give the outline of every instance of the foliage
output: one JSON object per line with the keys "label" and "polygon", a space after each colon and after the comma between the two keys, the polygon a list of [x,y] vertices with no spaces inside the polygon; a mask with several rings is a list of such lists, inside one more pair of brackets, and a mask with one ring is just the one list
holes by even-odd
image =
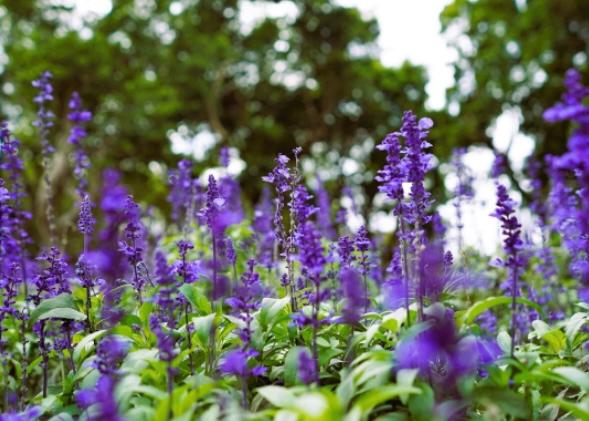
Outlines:
{"label": "foliage", "polygon": [[[399,228],[392,260],[388,261],[381,238],[364,227],[353,233],[348,226],[349,210],[327,207],[303,182],[299,167],[300,149],[293,150],[294,159],[278,154],[275,168],[262,180],[274,190],[273,203],[267,194],[252,216],[242,208],[239,183],[223,168],[204,185],[194,175],[181,173],[191,165],[184,160],[170,179],[175,222],[165,225],[133,200],[114,172],[105,173],[101,195],[77,197],[81,223],[69,237],[81,239],[76,263],[59,251],[64,237],[51,238],[47,251],[33,259],[31,240],[23,226],[26,218],[19,145],[5,125],[1,125],[0,234],[0,339],[3,419],[167,420],[218,419],[282,420],[455,419],[586,419],[589,415],[589,307],[586,302],[587,250],[580,247],[586,240],[587,160],[582,159],[588,137],[584,96],[587,92],[575,71],[570,71],[564,100],[546,114],[576,122],[567,153],[552,160],[552,174],[569,175],[553,182],[552,195],[564,199],[549,210],[551,224],[541,227],[563,240],[563,247],[520,241],[519,209],[503,185],[498,184],[497,212],[504,231],[505,264],[488,265],[488,258],[460,248],[456,257],[449,252],[440,223],[431,214],[432,197],[425,188],[427,173],[435,163],[428,151],[433,120],[405,112],[400,130],[389,134],[378,147],[388,161],[376,180],[394,203]],[[537,267],[549,264],[546,253],[573,257],[570,265],[563,259],[549,275]],[[44,73],[36,88],[51,94],[51,74]],[[52,204],[51,183],[41,179],[39,183]],[[79,136],[76,146],[84,148],[84,136]],[[103,214],[97,226],[92,212]],[[70,117],[71,123],[78,129],[79,119]],[[47,126],[39,125],[42,141]],[[401,189],[404,183],[411,183],[408,193]]]}

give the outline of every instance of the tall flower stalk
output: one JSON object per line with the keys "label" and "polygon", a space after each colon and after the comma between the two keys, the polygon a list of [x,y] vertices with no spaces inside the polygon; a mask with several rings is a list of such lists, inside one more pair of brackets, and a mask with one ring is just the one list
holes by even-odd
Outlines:
{"label": "tall flower stalk", "polygon": [[49,173],[51,159],[55,149],[51,144],[49,138],[50,131],[54,124],[55,115],[47,108],[53,100],[53,88],[51,84],[52,75],[48,70],[41,74],[39,78],[32,83],[33,87],[37,89],[38,93],[34,98],[34,102],[38,105],[37,118],[32,124],[38,128],[41,146],[42,156],[42,162],[44,173],[45,189],[46,211],[46,216],[49,228],[51,243],[54,245],[56,241],[56,226],[54,209],[53,204],[53,188],[51,178]]}
{"label": "tall flower stalk", "polygon": [[501,228],[503,237],[503,244],[506,256],[505,266],[508,270],[511,286],[511,294],[512,298],[511,311],[512,312],[510,333],[511,335],[511,348],[510,353],[513,358],[514,353],[516,338],[517,297],[519,294],[518,284],[521,270],[523,269],[524,261],[520,253],[523,244],[521,238],[521,225],[515,215],[515,203],[509,196],[507,189],[504,185],[497,183],[497,196],[496,209],[493,214],[501,223]]}
{"label": "tall flower stalk", "polygon": [[[402,125],[400,131],[389,134],[377,148],[387,153],[385,167],[379,171],[376,180],[380,183],[379,190],[387,195],[395,203],[394,212],[398,219],[397,235],[401,251],[402,264],[406,298],[405,305],[409,321],[409,307],[410,285],[411,281],[416,283],[418,292],[423,290],[416,267],[419,261],[419,255],[426,243],[425,226],[432,219],[428,212],[431,202],[430,195],[425,189],[424,183],[426,174],[432,167],[431,155],[425,151],[432,146],[428,140],[429,129],[433,126],[432,120],[426,117],[419,119],[410,111],[406,111],[403,116]],[[419,312],[420,319],[423,320],[423,297],[418,294]],[[406,201],[403,183],[410,183],[409,197]],[[401,138],[405,139],[404,147],[401,146]]]}
{"label": "tall flower stalk", "polygon": [[571,121],[576,125],[567,143],[567,150],[562,156],[548,156],[547,161],[553,185],[551,195],[554,205],[553,213],[555,228],[563,234],[564,243],[571,255],[570,270],[572,274],[578,278],[581,283],[578,293],[580,299],[589,303],[589,107],[585,101],[589,94],[589,87],[583,84],[581,73],[575,69],[570,69],[565,76],[565,84],[566,90],[559,103],[544,112],[544,119],[550,122]]}
{"label": "tall flower stalk", "polygon": [[321,237],[313,222],[308,221],[298,228],[296,241],[299,249],[299,258],[301,265],[301,275],[310,283],[310,289],[306,295],[308,301],[311,306],[311,314],[310,316],[301,311],[293,316],[296,324],[300,326],[306,326],[310,325],[312,329],[311,346],[315,368],[315,372],[319,374],[319,360],[317,340],[319,328],[326,321],[319,318],[321,303],[329,298],[331,292],[326,288],[322,288],[322,283],[326,279],[323,273],[325,266],[327,262],[321,242]]}
{"label": "tall flower stalk", "polygon": [[296,178],[291,172],[288,166],[289,158],[285,155],[279,154],[275,160],[276,164],[275,168],[266,176],[261,178],[263,181],[273,184],[276,192],[275,207],[273,221],[275,239],[280,257],[285,260],[287,267],[287,272],[283,283],[290,296],[291,306],[293,312],[297,310],[297,302],[295,294],[294,273],[292,258],[294,251],[292,217],[292,205],[291,208],[291,224],[290,231],[287,231],[283,217],[283,213],[286,207],[288,192],[293,197],[294,193],[292,192],[296,183]]}
{"label": "tall flower stalk", "polygon": [[[180,240],[177,244],[181,260],[177,266],[176,271],[182,280],[182,284],[188,284],[194,282],[196,279],[194,267],[189,264],[187,255],[190,250],[194,249],[194,246],[192,242],[185,240]],[[192,309],[189,301],[179,296],[183,308],[186,330],[186,342],[188,350],[189,366],[191,374],[194,374],[194,365],[192,349],[192,340],[191,338],[193,327],[189,317]]]}
{"label": "tall flower stalk", "polygon": [[264,366],[256,364],[255,358],[259,356],[258,351],[252,346],[252,323],[254,319],[254,312],[260,307],[260,300],[263,292],[263,288],[260,282],[259,275],[254,269],[256,263],[254,259],[249,259],[247,263],[247,269],[241,277],[240,283],[235,289],[235,295],[227,300],[227,304],[232,308],[238,318],[244,322],[244,327],[238,330],[238,335],[243,345],[239,349],[231,351],[226,355],[220,367],[222,372],[240,377],[242,384],[242,404],[244,408],[248,408],[248,378],[262,375],[267,371]]}
{"label": "tall flower stalk", "polygon": [[176,288],[176,284],[172,268],[167,264],[165,255],[161,252],[157,252],[155,257],[156,261],[156,270],[158,291],[154,297],[154,301],[157,306],[157,313],[151,315],[149,321],[150,327],[152,331],[156,336],[160,360],[166,364],[167,377],[168,407],[168,419],[172,419],[172,398],[175,370],[173,366],[173,361],[176,355],[173,331],[176,326],[175,312],[178,301],[175,292]]}
{"label": "tall flower stalk", "polygon": [[119,249],[127,258],[132,267],[133,273],[132,285],[136,292],[140,306],[143,302],[142,291],[146,281],[144,277],[138,270],[139,264],[143,261],[143,257],[145,236],[145,229],[140,220],[141,214],[141,209],[135,202],[132,196],[128,196],[125,203],[125,215],[127,223],[124,229],[125,241],[119,241]]}

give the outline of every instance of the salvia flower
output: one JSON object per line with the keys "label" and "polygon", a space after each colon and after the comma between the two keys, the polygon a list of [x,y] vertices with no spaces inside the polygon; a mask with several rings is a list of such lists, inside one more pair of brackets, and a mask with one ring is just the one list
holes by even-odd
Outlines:
{"label": "salvia flower", "polygon": [[192,177],[193,163],[188,160],[181,160],[178,164],[177,169],[169,170],[168,183],[170,190],[168,200],[172,207],[172,218],[179,226],[190,222],[191,209],[196,205],[196,191],[198,187]]}
{"label": "salvia flower", "polygon": [[87,236],[91,235],[94,231],[96,220],[93,215],[92,210],[94,206],[88,195],[85,195],[80,205],[79,217],[78,222],[78,228],[79,232]]}
{"label": "salvia flower", "polygon": [[263,293],[263,288],[260,282],[259,274],[254,271],[256,261],[250,258],[247,263],[247,269],[240,278],[240,283],[235,289],[235,296],[226,300],[226,302],[233,310],[239,318],[243,320],[245,324],[245,328],[239,330],[239,334],[240,338],[245,345],[249,345],[251,340],[251,324],[253,320],[253,313],[259,308],[261,297]]}
{"label": "salvia flower", "polygon": [[[545,112],[544,117],[547,121],[552,122],[567,120],[574,122],[576,126],[568,140],[566,153],[559,157],[547,156],[552,182],[552,195],[554,199],[554,210],[557,230],[563,234],[564,243],[571,255],[570,270],[580,281],[582,285],[578,292],[580,298],[584,301],[589,302],[589,149],[589,107],[584,101],[589,95],[589,87],[583,85],[581,74],[575,69],[570,69],[565,75],[565,84],[566,90],[560,102]],[[574,182],[567,175],[574,177]]]}
{"label": "salvia flower", "polygon": [[497,195],[496,210],[492,215],[500,221],[503,238],[503,244],[507,259],[504,265],[508,269],[510,277],[510,291],[513,299],[512,304],[512,322],[511,326],[512,346],[512,356],[515,345],[516,323],[516,298],[519,294],[519,287],[518,285],[520,274],[524,266],[525,262],[520,252],[523,245],[521,238],[521,226],[515,214],[515,203],[509,196],[507,189],[504,185],[497,183]]}
{"label": "salvia flower", "polygon": [[51,111],[47,109],[47,105],[53,101],[53,88],[51,84],[52,74],[48,71],[44,71],[37,80],[33,81],[32,86],[38,90],[37,94],[34,98],[34,102],[38,105],[37,119],[32,124],[40,130],[40,137],[43,155],[46,160],[54,151],[54,147],[50,144],[48,136],[50,128],[53,127],[55,116]]}
{"label": "salvia flower", "polygon": [[127,259],[133,269],[133,278],[131,283],[141,300],[141,292],[146,281],[143,275],[138,270],[139,263],[143,261],[144,246],[145,238],[145,229],[141,222],[141,209],[135,202],[132,196],[127,196],[125,203],[125,208],[124,212],[127,224],[124,229],[125,241],[119,241],[119,250]]}
{"label": "salvia flower", "polygon": [[495,156],[494,161],[492,165],[491,172],[491,178],[497,179],[501,175],[506,173],[508,165],[508,159],[506,155],[502,153],[496,153]]}
{"label": "salvia flower", "polygon": [[105,375],[100,376],[94,389],[82,389],[75,394],[76,402],[80,408],[87,410],[86,414],[89,421],[124,421],[124,418],[119,414],[117,402],[115,396],[115,391],[117,380],[113,376]]}
{"label": "salvia flower", "polygon": [[51,247],[48,251],[41,253],[37,259],[38,262],[46,264],[33,279],[33,283],[35,290],[31,298],[36,305],[40,303],[42,299],[51,297],[63,293],[70,293],[70,286],[67,277],[69,273],[69,267],[63,256],[57,247]]}
{"label": "salvia flower", "polygon": [[77,191],[81,198],[85,197],[88,187],[88,182],[86,173],[90,165],[90,160],[86,151],[82,143],[87,136],[85,125],[92,119],[92,112],[83,109],[81,98],[77,92],[73,92],[68,104],[70,111],[67,118],[72,122],[72,126],[68,140],[74,147],[74,174],[78,182]]}
{"label": "salvia flower", "polygon": [[275,239],[273,227],[271,194],[269,189],[265,187],[262,192],[262,196],[259,203],[255,207],[252,224],[257,246],[258,262],[267,268],[271,268],[274,264],[273,258]]}
{"label": "salvia flower", "polygon": [[403,120],[401,131],[406,140],[407,180],[411,185],[409,196],[411,200],[408,205],[409,217],[409,221],[414,224],[414,230],[415,240],[419,243],[425,242],[424,233],[424,227],[429,222],[431,217],[426,214],[431,204],[430,194],[425,189],[424,183],[426,174],[431,168],[431,154],[424,152],[432,146],[428,141],[429,130],[433,125],[432,120],[426,117],[419,120],[411,111],[406,111],[403,116]]}
{"label": "salvia flower", "polygon": [[0,421],[33,421],[39,418],[42,414],[42,408],[39,406],[33,406],[19,413],[15,412],[8,412],[0,414]]}
{"label": "salvia flower", "polygon": [[267,370],[266,367],[259,365],[253,365],[252,367],[251,361],[258,355],[257,351],[251,349],[247,350],[241,349],[235,349],[225,354],[220,363],[219,370],[223,373],[237,376],[243,378],[263,376]]}
{"label": "salvia flower", "polygon": [[317,178],[317,188],[316,192],[318,213],[317,211],[317,221],[325,238],[332,240],[335,238],[335,231],[332,224],[331,211],[331,200],[322,180],[318,175]]}
{"label": "salvia flower", "polygon": [[348,267],[341,270],[339,275],[344,299],[344,306],[342,310],[342,319],[344,322],[352,325],[358,323],[365,308],[367,299],[360,274],[357,270]]}
{"label": "salvia flower", "polygon": [[477,343],[473,337],[460,337],[456,330],[453,311],[435,303],[425,311],[425,320],[428,324],[426,329],[415,335],[404,338],[397,346],[395,353],[396,368],[401,369],[418,369],[420,377],[429,381],[439,392],[451,394],[455,391],[458,380],[463,376],[475,374],[479,365],[488,363],[488,354],[479,355]]}
{"label": "salvia flower", "polygon": [[319,380],[317,363],[305,349],[299,353],[298,364],[298,376],[301,382],[307,385],[313,384]]}

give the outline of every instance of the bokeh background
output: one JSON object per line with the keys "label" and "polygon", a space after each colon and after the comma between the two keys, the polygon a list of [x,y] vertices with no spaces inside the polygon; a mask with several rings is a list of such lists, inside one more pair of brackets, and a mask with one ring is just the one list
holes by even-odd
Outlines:
{"label": "bokeh background", "polygon": [[[527,159],[564,151],[567,125],[548,125],[542,121],[542,111],[559,99],[564,72],[573,65],[587,73],[589,46],[589,0],[63,0],[0,0],[0,119],[7,120],[25,147],[27,190],[39,217],[33,220],[39,238],[47,235],[43,218],[42,172],[39,141],[32,125],[35,113],[31,83],[45,69],[54,73],[56,125],[51,136],[58,150],[49,175],[55,185],[62,231],[75,226],[74,188],[67,140],[67,100],[75,89],[95,116],[88,141],[93,166],[91,188],[97,195],[103,168],[118,168],[138,201],[166,211],[167,173],[181,158],[191,158],[203,178],[218,165],[218,150],[225,145],[231,149],[231,171],[241,179],[245,203],[254,203],[260,195],[261,179],[274,165],[274,156],[302,145],[305,156],[302,166],[311,185],[320,178],[334,198],[347,186],[362,207],[352,225],[367,221],[374,230],[393,231],[394,225],[373,180],[385,157],[373,148],[386,133],[398,128],[403,109],[433,118],[432,143],[440,163],[446,161],[455,147],[470,146],[466,161],[476,174],[477,194],[465,216],[465,224],[481,229],[465,230],[467,244],[493,248],[497,231],[487,232],[482,227],[492,205],[494,190],[487,174],[496,152],[509,156],[508,180],[519,201],[525,202],[530,192],[525,173]],[[444,201],[454,182],[446,165],[439,164],[430,185],[443,217],[452,219],[451,206]]]}

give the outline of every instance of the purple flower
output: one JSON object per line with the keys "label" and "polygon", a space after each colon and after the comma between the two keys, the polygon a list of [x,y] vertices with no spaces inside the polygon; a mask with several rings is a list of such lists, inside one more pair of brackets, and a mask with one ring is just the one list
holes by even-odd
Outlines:
{"label": "purple flower", "polygon": [[566,91],[562,96],[561,101],[554,106],[548,109],[544,113],[544,119],[549,122],[554,122],[566,120],[573,120],[580,123],[585,122],[589,122],[589,108],[582,102],[589,94],[589,88],[583,85],[581,73],[577,70],[573,68],[567,71],[565,77],[565,83]]}
{"label": "purple flower", "polygon": [[191,209],[196,209],[199,197],[199,187],[196,182],[192,177],[193,163],[187,160],[181,160],[176,170],[170,170],[168,179],[168,183],[170,187],[170,191],[168,196],[168,200],[172,206],[172,219],[181,226],[190,223],[191,213]]}
{"label": "purple flower", "polygon": [[255,207],[252,225],[257,246],[258,261],[268,269],[274,266],[273,258],[275,238],[273,230],[272,213],[272,206],[269,189],[265,187],[262,192],[262,196],[259,203]]}
{"label": "purple flower", "polygon": [[102,421],[106,420],[113,421],[124,421],[124,418],[119,415],[117,403],[115,397],[116,380],[113,376],[103,375],[98,380],[95,389],[85,389],[81,390],[76,393],[76,401],[79,407],[87,410],[87,419],[90,421]]}
{"label": "purple flower", "polygon": [[19,413],[13,412],[8,412],[0,414],[0,421],[32,421],[38,419],[42,414],[42,408],[39,406],[33,406]]}
{"label": "purple flower", "polygon": [[[433,121],[426,117],[419,120],[411,111],[406,111],[403,116],[402,125],[400,131],[389,134],[377,148],[387,153],[386,166],[377,175],[376,180],[380,183],[379,190],[384,193],[395,202],[393,213],[398,217],[397,237],[399,241],[401,252],[403,279],[405,283],[406,310],[409,314],[409,274],[416,271],[410,271],[410,263],[419,261],[419,250],[426,243],[425,228],[432,218],[428,213],[431,203],[431,194],[425,190],[424,184],[426,173],[432,169],[432,156],[425,151],[432,146],[428,140],[429,130],[433,125]],[[410,183],[409,201],[405,200],[403,183]],[[405,146],[401,146],[401,138],[405,139]],[[420,306],[419,315],[423,317],[423,310]]]}
{"label": "purple flower", "polygon": [[491,177],[496,179],[507,171],[508,159],[506,155],[502,153],[496,153],[495,156],[491,171]]}
{"label": "purple flower", "polygon": [[244,321],[245,327],[239,330],[239,336],[245,347],[251,346],[251,324],[253,320],[253,313],[259,308],[262,295],[264,290],[260,282],[259,274],[254,271],[255,264],[255,260],[249,259],[247,263],[247,269],[240,278],[240,283],[235,289],[235,295],[225,301],[232,309],[240,319]]}
{"label": "purple flower", "polygon": [[358,323],[361,317],[361,313],[365,309],[367,299],[360,274],[354,268],[343,268],[340,272],[340,281],[345,302],[342,311],[342,319],[344,322],[352,325]]}
{"label": "purple flower", "polygon": [[395,214],[399,215],[401,212],[401,208],[404,196],[402,183],[406,180],[407,164],[406,159],[402,158],[401,153],[400,132],[395,132],[387,135],[382,142],[376,149],[387,152],[386,163],[383,169],[379,170],[375,180],[381,184],[378,188],[381,192],[385,193],[390,199],[396,202],[397,206]]}
{"label": "purple flower", "polygon": [[79,218],[78,223],[78,229],[85,237],[93,233],[96,222],[96,220],[91,212],[94,207],[94,205],[87,194],[86,194],[80,204]]}
{"label": "purple flower", "polygon": [[317,211],[317,221],[325,238],[332,240],[335,238],[335,231],[332,225],[331,210],[331,202],[328,191],[326,190],[322,180],[317,175],[317,182],[318,184],[316,192],[318,213]]}
{"label": "purple flower", "polygon": [[233,242],[228,237],[225,242],[225,251],[226,257],[229,263],[233,266],[235,266],[237,259],[236,251],[235,250],[233,244]]}
{"label": "purple flower", "polygon": [[570,69],[565,75],[565,84],[566,90],[560,102],[545,112],[544,118],[551,122],[566,120],[574,122],[576,126],[568,140],[566,153],[558,157],[550,156],[546,158],[549,167],[549,171],[553,185],[551,193],[556,230],[561,233],[565,244],[571,255],[570,270],[580,281],[582,285],[578,293],[579,297],[584,301],[589,300],[589,246],[589,107],[584,101],[589,94],[589,87],[583,85],[581,75],[576,69]]}
{"label": "purple flower", "polygon": [[177,307],[178,301],[176,298],[176,292],[177,286],[174,268],[168,265],[165,254],[158,250],[155,255],[155,268],[157,291],[153,298],[153,302],[157,305],[157,317],[155,320],[162,323],[166,323],[169,328],[174,328],[176,324],[176,320],[174,316],[174,312]]}
{"label": "purple flower", "polygon": [[122,361],[126,355],[129,347],[128,343],[111,335],[105,337],[98,343],[96,351],[96,357],[93,362],[93,366],[103,375],[112,376],[118,374],[118,366]]}
{"label": "purple flower", "polygon": [[409,217],[409,221],[415,225],[414,233],[416,241],[422,244],[425,240],[424,235],[424,228],[431,218],[426,214],[431,203],[430,194],[425,190],[424,183],[426,173],[431,169],[431,155],[424,151],[432,146],[427,139],[429,133],[429,129],[433,126],[432,120],[425,117],[418,121],[416,116],[410,111],[406,111],[403,116],[403,123],[401,129],[401,134],[406,138],[407,181],[411,182],[410,195],[410,201],[408,205]]}
{"label": "purple flower", "polygon": [[177,244],[180,256],[180,261],[176,262],[175,266],[175,270],[177,274],[181,277],[184,283],[192,283],[197,281],[203,270],[198,262],[192,262],[188,261],[188,252],[194,249],[194,246],[192,242],[185,240],[180,240]]}
{"label": "purple flower", "polygon": [[501,222],[501,226],[503,238],[503,244],[507,259],[504,266],[509,270],[511,295],[513,299],[512,304],[512,320],[511,325],[512,347],[511,354],[513,354],[515,344],[516,324],[516,298],[519,293],[518,285],[520,274],[525,264],[525,261],[520,253],[523,244],[521,238],[521,226],[515,214],[515,202],[510,198],[506,187],[501,184],[497,184],[497,197],[496,210],[492,215]]}
{"label": "purple flower", "polygon": [[175,345],[175,339],[172,333],[165,331],[161,324],[161,322],[157,315],[151,314],[149,320],[150,328],[156,336],[157,340],[157,344],[159,352],[159,359],[164,362],[171,363],[176,356]]}
{"label": "purple flower", "polygon": [[337,248],[339,260],[341,266],[349,267],[355,259],[355,256],[353,255],[354,249],[354,243],[349,236],[341,236],[338,241]]}
{"label": "purple flower", "polygon": [[51,84],[52,74],[48,71],[44,71],[38,79],[32,82],[32,86],[38,90],[38,94],[34,97],[34,101],[38,106],[37,118],[32,124],[39,129],[43,156],[45,160],[48,160],[50,155],[54,152],[54,148],[51,145],[48,138],[50,128],[54,125],[53,120],[55,119],[55,115],[51,111],[47,109],[47,104],[53,102],[53,88]]}
{"label": "purple flower", "polygon": [[368,236],[368,232],[366,226],[362,225],[358,231],[354,239],[354,245],[356,249],[360,253],[360,257],[358,262],[360,270],[362,276],[367,276],[369,269],[368,252],[372,245],[370,240]]}
{"label": "purple flower", "polygon": [[252,366],[251,362],[253,357],[257,356],[257,352],[252,350],[247,351],[242,349],[237,349],[226,353],[220,363],[219,370],[223,373],[237,376],[242,378],[257,377],[265,374],[267,369],[263,366],[257,365]]}
{"label": "purple flower", "polygon": [[317,365],[317,363],[306,350],[302,350],[298,356],[298,376],[301,382],[307,385],[317,382],[319,379]]}
{"label": "purple flower", "polygon": [[77,190],[80,197],[83,198],[87,195],[88,181],[86,177],[86,172],[90,166],[90,160],[86,151],[83,146],[82,142],[87,135],[85,125],[91,120],[92,116],[91,112],[83,109],[82,102],[78,93],[74,92],[71,97],[68,105],[70,110],[67,118],[73,123],[68,140],[74,147],[74,174],[78,182]]}
{"label": "purple flower", "polygon": [[454,313],[437,303],[425,310],[425,319],[427,328],[414,335],[403,338],[395,350],[396,368],[401,369],[414,368],[419,369],[419,374],[422,378],[430,380],[433,386],[444,392],[450,392],[454,389],[459,378],[474,373],[478,365],[477,343],[469,337],[461,338],[457,334],[454,322]]}
{"label": "purple flower", "polygon": [[229,148],[227,147],[222,147],[219,152],[219,164],[223,167],[227,168],[229,166],[230,160]]}
{"label": "purple flower", "polygon": [[146,235],[145,228],[140,220],[141,216],[141,209],[134,201],[132,196],[127,196],[125,203],[124,215],[127,223],[124,229],[125,241],[119,241],[119,250],[127,259],[133,269],[133,278],[131,283],[138,295],[141,302],[141,292],[146,281],[144,277],[138,270],[139,263],[143,261],[144,244]]}
{"label": "purple flower", "polygon": [[298,228],[296,241],[299,252],[299,259],[302,267],[302,271],[318,289],[321,282],[321,275],[327,262],[321,242],[321,238],[315,226],[311,221],[308,221]]}
{"label": "purple flower", "polygon": [[38,262],[43,262],[47,265],[40,270],[38,274],[33,278],[33,282],[35,289],[31,297],[32,300],[37,306],[43,299],[48,298],[64,293],[70,293],[70,286],[66,277],[70,271],[67,263],[58,248],[52,246],[49,251],[41,253],[37,259]]}

